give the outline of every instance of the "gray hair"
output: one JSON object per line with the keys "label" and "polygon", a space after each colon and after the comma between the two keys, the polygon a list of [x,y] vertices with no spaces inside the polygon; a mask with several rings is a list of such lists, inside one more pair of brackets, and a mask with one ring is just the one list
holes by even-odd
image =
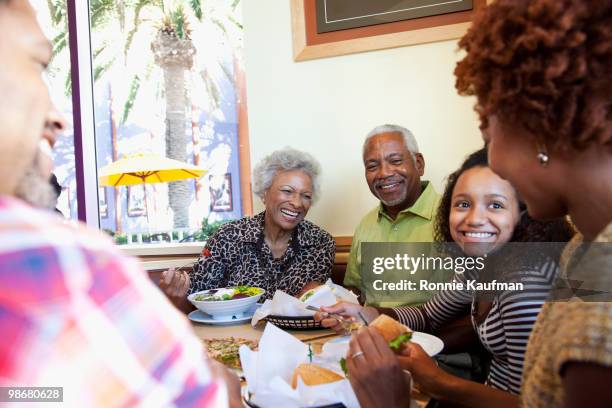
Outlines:
{"label": "gray hair", "polygon": [[320,166],[317,160],[311,154],[287,147],[286,148],[275,151],[265,157],[255,166],[253,174],[254,182],[254,193],[263,200],[265,192],[269,189],[273,182],[274,177],[282,171],[300,170],[307,174],[311,179],[313,191],[313,201],[317,196],[319,189],[318,177],[320,172]]}
{"label": "gray hair", "polygon": [[363,148],[363,153],[365,153],[366,146],[370,139],[375,136],[385,133],[400,133],[404,140],[405,144],[407,148],[410,152],[414,161],[416,155],[419,151],[418,145],[416,139],[410,130],[398,125],[388,124],[378,126],[371,130],[366,137],[364,141]]}

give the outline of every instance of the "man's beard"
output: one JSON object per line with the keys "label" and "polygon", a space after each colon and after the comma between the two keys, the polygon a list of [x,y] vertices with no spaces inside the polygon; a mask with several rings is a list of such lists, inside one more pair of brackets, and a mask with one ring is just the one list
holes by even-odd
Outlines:
{"label": "man's beard", "polygon": [[402,197],[400,197],[394,200],[389,200],[391,201],[384,200],[380,197],[378,197],[381,202],[387,207],[393,207],[398,205],[402,203],[406,200],[406,194]]}
{"label": "man's beard", "polygon": [[406,188],[403,193],[402,195],[397,198],[393,200],[386,200],[382,198],[382,194],[378,193],[378,192],[375,194],[378,199],[382,202],[384,206],[389,207],[393,207],[398,205],[401,204],[406,201],[408,194],[408,192]]}
{"label": "man's beard", "polygon": [[57,196],[49,180],[44,177],[41,173],[38,154],[18,184],[15,193],[17,197],[25,201],[35,207],[53,210],[57,204]]}

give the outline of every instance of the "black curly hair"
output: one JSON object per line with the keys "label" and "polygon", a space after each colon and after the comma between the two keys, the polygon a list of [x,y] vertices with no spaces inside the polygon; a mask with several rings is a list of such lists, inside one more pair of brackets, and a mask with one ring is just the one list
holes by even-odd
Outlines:
{"label": "black curly hair", "polygon": [[[561,218],[550,221],[543,222],[532,219],[527,213],[525,204],[519,200],[520,219],[515,228],[510,242],[567,242],[574,235],[575,231],[571,225],[565,218]],[[434,240],[440,243],[453,241],[450,231],[449,218],[452,205],[452,197],[453,191],[458,180],[463,173],[470,169],[478,167],[488,167],[488,156],[486,146],[469,155],[462,164],[459,169],[449,175],[445,189],[439,204],[434,223]]]}

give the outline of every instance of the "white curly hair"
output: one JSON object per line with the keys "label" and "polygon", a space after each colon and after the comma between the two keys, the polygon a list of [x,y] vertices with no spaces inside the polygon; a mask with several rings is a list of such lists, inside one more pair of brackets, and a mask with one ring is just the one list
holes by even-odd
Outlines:
{"label": "white curly hair", "polygon": [[269,189],[273,182],[275,176],[282,171],[287,171],[298,170],[302,171],[310,177],[312,183],[313,193],[313,201],[318,196],[319,188],[319,184],[318,177],[320,173],[320,166],[317,160],[311,154],[287,147],[280,150],[276,150],[265,157],[255,166],[253,174],[254,193],[263,200],[265,192]]}

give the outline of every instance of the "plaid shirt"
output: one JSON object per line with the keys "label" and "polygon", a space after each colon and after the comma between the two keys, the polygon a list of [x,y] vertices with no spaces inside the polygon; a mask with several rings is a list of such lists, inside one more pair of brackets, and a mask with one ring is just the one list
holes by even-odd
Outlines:
{"label": "plaid shirt", "polygon": [[186,406],[213,407],[228,405],[225,384],[212,378],[201,343],[193,333],[187,320],[176,311],[142,271],[136,262],[119,254],[110,241],[99,232],[76,225],[68,225],[55,215],[35,210],[14,199],[0,196],[0,353],[0,386],[50,386],[63,387],[63,399],[70,406]]}

